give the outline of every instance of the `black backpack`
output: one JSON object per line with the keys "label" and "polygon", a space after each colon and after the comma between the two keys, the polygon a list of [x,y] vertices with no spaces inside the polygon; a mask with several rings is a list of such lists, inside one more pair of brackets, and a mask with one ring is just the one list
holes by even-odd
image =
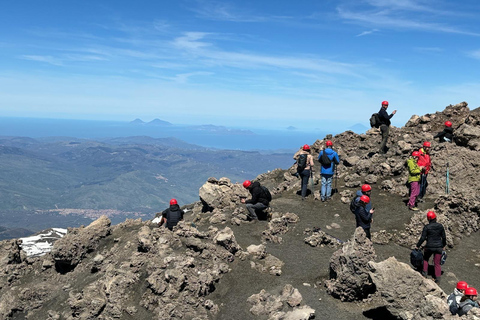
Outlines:
{"label": "black backpack", "polygon": [[319,160],[322,165],[329,166],[331,165],[332,161],[328,156],[325,151],[326,150],[323,150],[321,155],[320,160]]}
{"label": "black backpack", "polygon": [[266,200],[269,202],[273,201],[272,200],[272,196],[268,188],[264,186],[261,186],[262,189],[265,195]]}
{"label": "black backpack", "polygon": [[378,113],[374,113],[370,118],[370,124],[372,128],[375,127],[375,128],[379,128],[381,124],[380,121]]}
{"label": "black backpack", "polygon": [[415,269],[420,270],[423,268],[423,253],[421,250],[417,249],[413,249],[410,256],[410,261],[412,265]]}
{"label": "black backpack", "polygon": [[354,215],[356,210],[356,209],[358,206],[358,202],[356,200],[358,196],[356,194],[351,201],[350,204],[350,210]]}
{"label": "black backpack", "polygon": [[297,171],[301,172],[302,171],[306,168],[307,162],[307,154],[300,154],[297,160]]}

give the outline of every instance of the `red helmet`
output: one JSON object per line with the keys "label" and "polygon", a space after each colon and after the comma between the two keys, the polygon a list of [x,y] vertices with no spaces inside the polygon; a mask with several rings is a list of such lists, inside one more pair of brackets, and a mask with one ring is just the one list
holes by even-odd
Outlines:
{"label": "red helmet", "polygon": [[329,140],[326,141],[326,146],[333,146],[333,142]]}
{"label": "red helmet", "polygon": [[465,295],[468,296],[476,296],[477,294],[477,290],[475,288],[471,287],[470,288],[466,288],[465,291]]}
{"label": "red helmet", "polygon": [[424,147],[431,147],[431,143],[427,141],[426,140],[423,144]]}
{"label": "red helmet", "polygon": [[432,220],[436,218],[436,214],[432,211],[428,211],[430,212],[427,212],[427,218],[428,220]]}
{"label": "red helmet", "polygon": [[456,288],[459,290],[463,290],[467,289],[468,285],[467,282],[463,281],[458,281],[460,282],[457,282]]}
{"label": "red helmet", "polygon": [[360,198],[360,202],[361,201],[366,204],[368,204],[370,202],[370,198],[368,196],[364,195],[363,194]]}
{"label": "red helmet", "polygon": [[305,151],[310,150],[310,146],[307,144],[306,144],[301,148]]}
{"label": "red helmet", "polygon": [[382,101],[382,106],[385,105],[387,105],[388,107],[389,103],[388,101]]}
{"label": "red helmet", "polygon": [[363,192],[367,192],[371,190],[371,186],[368,184],[364,184],[363,186],[362,184],[361,191]]}
{"label": "red helmet", "polygon": [[170,205],[177,205],[178,204],[176,199],[171,199],[170,201]]}
{"label": "red helmet", "polygon": [[420,156],[420,152],[418,151],[413,151],[412,154],[413,157],[419,157]]}
{"label": "red helmet", "polygon": [[452,122],[450,121],[446,121],[445,124],[445,126],[450,127],[452,127]]}
{"label": "red helmet", "polygon": [[243,187],[246,188],[247,188],[251,185],[251,181],[249,180],[245,180],[243,183]]}

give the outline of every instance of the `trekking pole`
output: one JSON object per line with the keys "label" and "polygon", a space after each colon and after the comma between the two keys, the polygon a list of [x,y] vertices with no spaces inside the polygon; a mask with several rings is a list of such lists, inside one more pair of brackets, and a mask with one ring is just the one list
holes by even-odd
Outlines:
{"label": "trekking pole", "polygon": [[335,163],[335,175],[334,190],[334,194],[338,193],[337,184],[338,173],[337,170],[337,166]]}
{"label": "trekking pole", "polygon": [[446,193],[448,196],[449,192],[449,164],[447,161],[446,168]]}
{"label": "trekking pole", "polygon": [[313,198],[315,199],[314,190],[314,179],[313,168],[311,168],[311,174],[310,172],[311,178],[311,185]]}

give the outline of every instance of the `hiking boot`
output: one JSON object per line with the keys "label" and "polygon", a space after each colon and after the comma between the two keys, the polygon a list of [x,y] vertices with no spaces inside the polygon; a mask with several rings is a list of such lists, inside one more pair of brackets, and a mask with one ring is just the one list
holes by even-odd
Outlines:
{"label": "hiking boot", "polygon": [[321,201],[324,202],[327,200],[323,198],[322,197]]}
{"label": "hiking boot", "polygon": [[306,200],[305,199],[305,197],[302,197],[302,201]]}
{"label": "hiking boot", "polygon": [[422,199],[417,199],[417,202],[422,203],[425,201]]}
{"label": "hiking boot", "polygon": [[441,282],[441,277],[436,278],[434,281],[437,285],[438,284]]}
{"label": "hiking boot", "polygon": [[427,273],[424,271],[422,271],[421,274],[424,278],[427,278]]}
{"label": "hiking boot", "polygon": [[420,210],[416,207],[409,207],[409,210],[416,211]]}

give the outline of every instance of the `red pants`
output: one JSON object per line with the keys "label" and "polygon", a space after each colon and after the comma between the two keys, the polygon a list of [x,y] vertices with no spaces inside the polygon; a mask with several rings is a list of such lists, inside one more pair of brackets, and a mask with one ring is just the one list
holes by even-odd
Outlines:
{"label": "red pants", "polygon": [[441,259],[441,253],[436,253],[437,250],[433,251],[428,250],[430,249],[425,249],[424,252],[424,259],[423,270],[426,274],[428,271],[429,264],[428,262],[431,255],[434,255],[434,266],[435,278],[440,278],[441,276],[441,267],[440,263]]}
{"label": "red pants", "polygon": [[411,208],[415,207],[416,205],[416,199],[419,194],[420,190],[420,187],[419,182],[411,182],[410,185],[410,198],[408,203],[408,207]]}

